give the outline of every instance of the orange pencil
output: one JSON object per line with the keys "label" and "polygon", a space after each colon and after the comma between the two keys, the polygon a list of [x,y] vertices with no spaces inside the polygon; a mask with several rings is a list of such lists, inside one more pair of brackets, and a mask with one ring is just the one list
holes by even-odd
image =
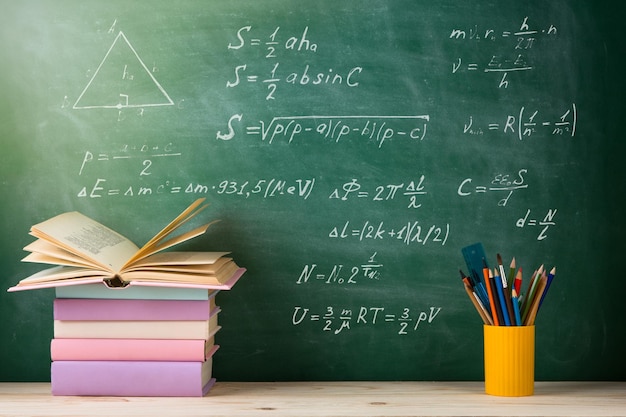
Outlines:
{"label": "orange pencil", "polygon": [[[484,259],[483,260],[483,272],[485,283],[485,285],[487,288],[491,312],[491,315],[494,325],[498,326],[499,322],[497,312],[494,295],[493,280],[494,282],[493,276]],[[491,274],[491,279],[489,278]]]}

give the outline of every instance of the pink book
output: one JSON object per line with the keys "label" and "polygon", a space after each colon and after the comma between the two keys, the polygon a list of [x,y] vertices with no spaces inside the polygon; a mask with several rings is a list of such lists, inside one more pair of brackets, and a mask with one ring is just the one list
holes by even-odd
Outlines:
{"label": "pink book", "polygon": [[216,381],[212,376],[212,358],[204,362],[180,362],[114,361],[56,361],[51,364],[51,386],[53,395],[82,396],[148,396],[161,397],[204,396]]}
{"label": "pink book", "polygon": [[185,320],[207,320],[211,312],[215,307],[214,296],[209,300],[136,300],[114,299],[83,299],[55,298],[53,308],[53,316],[55,320],[81,320],[96,321],[107,320],[111,321],[142,320],[157,320],[161,321],[174,320],[178,321]]}
{"label": "pink book", "polygon": [[220,346],[214,344],[214,337],[212,336],[207,340],[192,340],[138,339],[52,339],[50,346],[51,361],[181,361],[202,362],[211,357]]}

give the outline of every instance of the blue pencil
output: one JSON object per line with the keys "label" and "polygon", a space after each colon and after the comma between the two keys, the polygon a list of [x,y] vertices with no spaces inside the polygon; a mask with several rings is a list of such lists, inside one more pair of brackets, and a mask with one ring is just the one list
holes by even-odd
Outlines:
{"label": "blue pencil", "polygon": [[496,268],[494,277],[498,295],[500,305],[502,312],[503,319],[506,326],[510,326],[511,324],[505,300],[503,285],[501,278],[498,273]]}
{"label": "blue pencil", "polygon": [[516,324],[517,326],[521,326],[521,316],[519,308],[519,304],[517,292],[514,288],[512,291],[512,301],[514,313]]}
{"label": "blue pencil", "polygon": [[483,304],[488,310],[490,309],[489,302],[489,298],[486,290],[484,284],[475,270],[471,270],[472,277],[474,284],[474,288],[481,300]]}
{"label": "blue pencil", "polygon": [[545,289],[541,297],[539,307],[541,307],[541,305],[550,286],[552,281],[554,278],[556,270],[556,267],[553,267],[549,273],[547,279],[547,281]]}

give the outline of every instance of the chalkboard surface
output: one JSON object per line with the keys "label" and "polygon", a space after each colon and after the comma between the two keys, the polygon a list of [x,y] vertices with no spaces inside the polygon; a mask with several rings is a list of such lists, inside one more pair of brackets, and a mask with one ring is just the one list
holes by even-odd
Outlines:
{"label": "chalkboard surface", "polygon": [[621,201],[625,192],[624,79],[623,11],[596,1],[301,1],[3,1],[0,22],[0,186],[1,206],[0,381],[49,381],[49,341],[52,336],[52,289],[8,294],[3,291],[42,266],[21,263],[30,226],[64,211],[79,210],[142,244],[198,196],[208,197],[208,218],[222,220],[184,250],[228,250],[248,272],[232,291],[217,295],[222,311],[214,374],[220,380],[469,380],[482,378],[482,323],[462,287],[457,269],[465,267],[461,248],[482,241],[492,266],[497,253],[523,267],[526,277],[542,264],[557,267],[557,276],[537,319],[536,376],[539,380],[622,379],[626,376],[623,260],[625,223]]}

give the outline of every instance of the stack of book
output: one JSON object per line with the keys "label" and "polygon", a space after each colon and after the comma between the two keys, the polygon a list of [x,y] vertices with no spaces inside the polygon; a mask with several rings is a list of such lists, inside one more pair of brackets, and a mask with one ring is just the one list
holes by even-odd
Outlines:
{"label": "stack of book", "polygon": [[215,296],[221,290],[230,290],[245,271],[223,252],[159,252],[164,249],[203,233],[208,228],[208,224],[171,239],[171,233],[202,209],[202,199],[195,202],[141,249],[119,234],[77,212],[65,213],[31,227],[31,234],[39,238],[24,249],[32,252],[23,260],[57,265],[22,280],[8,291],[54,287],[56,292],[54,303],[54,337],[51,343],[51,382],[53,395],[166,396],[204,396],[216,381],[212,374],[213,355],[219,346],[215,344],[220,308],[216,305]]}

